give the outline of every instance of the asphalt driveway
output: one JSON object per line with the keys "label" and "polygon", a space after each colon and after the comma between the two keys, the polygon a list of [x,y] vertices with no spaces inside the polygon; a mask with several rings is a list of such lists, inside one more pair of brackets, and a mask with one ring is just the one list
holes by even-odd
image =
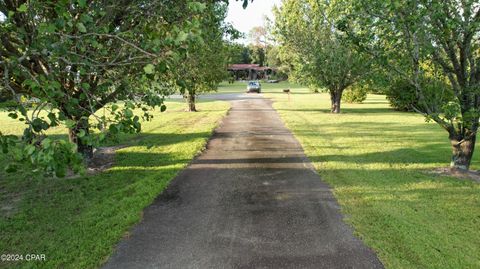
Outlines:
{"label": "asphalt driveway", "polygon": [[354,236],[350,227],[343,222],[339,207],[328,186],[323,183],[304,154],[301,146],[291,133],[284,125],[269,101],[258,94],[257,98],[237,98],[231,101],[232,109],[211,139],[206,150],[175,178],[167,189],[145,210],[142,222],[135,226],[128,237],[120,242],[104,268],[276,268],[383,268],[375,253]]}

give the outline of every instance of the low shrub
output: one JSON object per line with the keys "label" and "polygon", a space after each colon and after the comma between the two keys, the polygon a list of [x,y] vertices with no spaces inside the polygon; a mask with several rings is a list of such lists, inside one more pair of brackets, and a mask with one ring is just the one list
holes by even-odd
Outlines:
{"label": "low shrub", "polygon": [[354,85],[350,87],[349,87],[344,91],[342,95],[342,99],[344,102],[351,103],[361,103],[366,100],[367,96],[367,90],[365,86],[361,85]]}
{"label": "low shrub", "polygon": [[407,81],[403,80],[398,80],[393,82],[386,93],[386,97],[390,104],[395,110],[402,111],[413,111],[413,107],[417,106],[417,101],[416,92],[414,86]]}
{"label": "low shrub", "polygon": [[427,78],[420,82],[422,90],[423,102],[419,104],[420,96],[417,96],[415,87],[412,84],[405,80],[397,80],[392,82],[386,93],[386,97],[390,104],[395,110],[404,111],[412,111],[417,110],[425,113],[425,106],[429,107],[431,111],[436,111],[440,113],[444,113],[442,107],[455,99],[453,92],[449,84],[442,80],[434,78]]}

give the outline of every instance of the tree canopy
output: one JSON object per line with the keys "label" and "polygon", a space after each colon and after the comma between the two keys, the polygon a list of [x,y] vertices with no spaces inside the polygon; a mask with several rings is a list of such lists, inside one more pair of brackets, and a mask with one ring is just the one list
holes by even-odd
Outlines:
{"label": "tree canopy", "polygon": [[280,45],[285,62],[290,62],[292,78],[304,84],[319,88],[326,88],[330,94],[332,105],[331,109],[332,113],[340,113],[341,96],[344,89],[358,81],[368,70],[369,58],[364,54],[354,49],[343,37],[336,24],[342,13],[343,6],[338,1],[320,1],[304,0],[298,1],[286,0],[280,8],[275,11],[275,34]]}
{"label": "tree canopy", "polygon": [[222,80],[226,79],[228,75],[226,70],[228,58],[228,52],[227,43],[229,38],[235,39],[238,35],[237,31],[223,21],[226,16],[228,4],[219,2],[217,3],[211,3],[207,4],[200,22],[201,31],[198,41],[193,43],[188,47],[186,55],[184,59],[176,64],[174,68],[180,90],[184,95],[188,104],[188,111],[196,111],[195,101],[197,94],[204,92],[214,91]]}

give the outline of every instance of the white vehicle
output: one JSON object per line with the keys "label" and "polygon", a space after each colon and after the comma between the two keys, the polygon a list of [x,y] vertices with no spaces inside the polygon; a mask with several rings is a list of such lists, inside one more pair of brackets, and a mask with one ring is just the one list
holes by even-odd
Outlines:
{"label": "white vehicle", "polygon": [[261,84],[257,81],[252,81],[248,82],[247,88],[247,92],[250,93],[254,92],[259,93],[261,92]]}

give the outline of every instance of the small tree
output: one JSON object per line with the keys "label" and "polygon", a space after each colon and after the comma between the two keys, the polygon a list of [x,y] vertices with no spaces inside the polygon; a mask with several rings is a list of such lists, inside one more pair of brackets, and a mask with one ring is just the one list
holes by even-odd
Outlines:
{"label": "small tree", "polygon": [[237,32],[228,25],[224,25],[228,4],[220,2],[207,3],[202,15],[200,33],[197,42],[192,43],[187,50],[186,57],[175,65],[175,70],[179,87],[187,102],[188,107],[188,111],[193,112],[197,111],[196,106],[196,95],[203,92],[207,92],[216,90],[218,84],[228,76],[227,70],[228,52],[227,45],[223,38],[228,35],[232,34],[235,39]]}
{"label": "small tree", "polygon": [[283,54],[288,58],[283,60],[293,62],[292,67],[294,71],[291,75],[297,80],[307,85],[311,85],[317,88],[327,88],[331,98],[331,113],[339,113],[342,94],[345,89],[359,80],[368,70],[369,59],[363,54],[356,51],[349,43],[344,41],[342,34],[337,29],[337,20],[340,16],[341,7],[337,2],[305,0],[296,1],[292,0],[286,0],[280,8],[275,10],[276,36],[282,48]]}
{"label": "small tree", "polygon": [[438,124],[448,132],[452,147],[452,155],[451,168],[468,169],[474,151],[480,116],[480,3],[476,0],[454,1],[408,0],[386,1],[359,1],[351,16],[355,19],[344,25],[354,43],[361,49],[375,56],[386,69],[408,83],[414,88],[417,101],[412,108]]}

